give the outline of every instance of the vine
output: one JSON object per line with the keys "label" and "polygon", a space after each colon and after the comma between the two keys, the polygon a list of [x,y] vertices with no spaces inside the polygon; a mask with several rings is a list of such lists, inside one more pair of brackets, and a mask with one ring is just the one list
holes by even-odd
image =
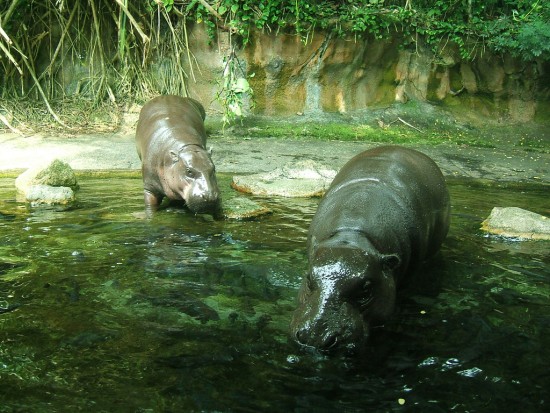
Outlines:
{"label": "vine", "polygon": [[[219,84],[219,90],[215,98],[220,102],[223,109],[223,121],[224,125],[229,123],[244,116],[244,109],[247,99],[252,100],[253,96],[253,91],[248,82],[246,73],[241,63],[236,54],[234,46],[232,44],[230,54],[224,58],[224,67],[221,84]],[[248,77],[255,76],[253,74]]]}

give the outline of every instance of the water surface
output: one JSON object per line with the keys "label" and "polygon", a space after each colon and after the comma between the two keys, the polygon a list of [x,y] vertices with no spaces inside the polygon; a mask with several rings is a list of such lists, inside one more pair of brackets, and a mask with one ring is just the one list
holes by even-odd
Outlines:
{"label": "water surface", "polygon": [[[477,229],[493,206],[517,206],[548,215],[547,187],[538,186],[509,189],[489,188],[458,181],[451,183],[454,222],[440,254],[422,270],[401,294],[395,317],[377,331],[362,357],[326,356],[298,347],[288,337],[288,326],[299,284],[306,267],[305,237],[318,200],[263,200],[275,213],[250,222],[216,221],[174,207],[158,212],[152,220],[142,219],[142,180],[115,176],[107,178],[81,178],[78,207],[68,210],[30,209],[15,201],[13,179],[0,178],[0,412],[115,412],[235,411],[240,412],[365,412],[540,412],[550,408],[550,297],[549,242],[515,242],[485,236]],[[221,177],[225,189],[229,178]]]}

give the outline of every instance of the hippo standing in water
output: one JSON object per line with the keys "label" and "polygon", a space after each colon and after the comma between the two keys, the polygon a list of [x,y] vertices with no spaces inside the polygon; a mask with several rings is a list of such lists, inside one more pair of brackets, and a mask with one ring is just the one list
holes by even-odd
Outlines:
{"label": "hippo standing in water", "polygon": [[436,252],[446,236],[450,222],[450,197],[441,171],[429,157],[415,150],[394,146],[385,146],[363,152],[351,159],[337,174],[319,205],[310,227],[307,242],[309,269],[299,292],[299,304],[293,315],[290,331],[299,343],[325,350],[336,348],[353,350],[368,337],[370,325],[385,321],[392,313],[395,305],[396,288],[407,274],[415,269],[423,260]]}
{"label": "hippo standing in water", "polygon": [[206,134],[204,126],[205,112],[203,107],[197,100],[175,96],[159,96],[146,103],[141,110],[136,131],[136,141],[138,154],[142,162],[142,170],[144,186],[144,199],[147,210],[151,211],[156,209],[164,197],[174,200],[183,200],[193,213],[218,213],[221,204],[219,191],[215,174],[215,168],[209,153],[206,149]]}

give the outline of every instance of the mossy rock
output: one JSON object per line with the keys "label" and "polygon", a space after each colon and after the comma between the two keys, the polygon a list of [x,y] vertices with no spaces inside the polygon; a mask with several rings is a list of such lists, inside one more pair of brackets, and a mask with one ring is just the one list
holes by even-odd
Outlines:
{"label": "mossy rock", "polygon": [[254,201],[244,197],[235,197],[223,202],[223,213],[226,219],[243,220],[252,219],[264,215],[272,213],[270,209]]}
{"label": "mossy rock", "polygon": [[36,185],[42,185],[54,187],[67,187],[73,190],[79,189],[75,173],[71,167],[66,163],[57,159],[54,160],[49,162],[40,164],[30,168],[17,177],[15,181],[15,185],[18,191],[24,193],[28,190],[29,187]]}

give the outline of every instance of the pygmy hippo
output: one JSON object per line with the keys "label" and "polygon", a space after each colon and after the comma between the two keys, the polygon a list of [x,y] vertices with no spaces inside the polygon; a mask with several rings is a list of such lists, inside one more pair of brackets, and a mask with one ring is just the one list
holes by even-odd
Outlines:
{"label": "pygmy hippo", "polygon": [[450,197],[441,171],[429,157],[415,150],[394,146],[384,146],[362,152],[353,158],[339,171],[319,205],[310,227],[307,240],[309,268],[299,292],[299,303],[291,322],[291,332],[299,343],[322,350],[336,349],[351,350],[358,348],[368,337],[370,326],[384,321],[393,313],[395,302],[396,288],[407,274],[413,271],[423,260],[436,252],[446,236],[450,222]]}
{"label": "pygmy hippo", "polygon": [[193,213],[217,213],[221,206],[220,195],[215,174],[215,168],[209,153],[206,149],[206,134],[204,126],[205,111],[202,105],[194,99],[169,95],[156,97],[145,104],[140,113],[136,131],[136,141],[138,154],[142,162],[142,169],[144,188],[144,201],[148,211],[155,210],[164,197],[173,200],[183,200]]}

